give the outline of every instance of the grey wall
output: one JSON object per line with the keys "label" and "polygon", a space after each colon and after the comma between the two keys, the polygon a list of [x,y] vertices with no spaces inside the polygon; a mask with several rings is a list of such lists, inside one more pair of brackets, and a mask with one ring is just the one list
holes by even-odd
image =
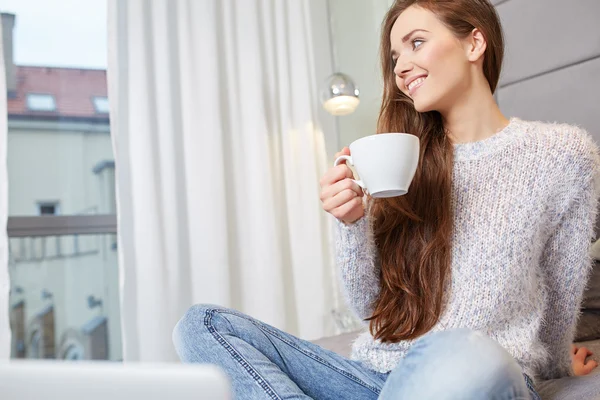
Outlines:
{"label": "grey wall", "polygon": [[494,0],[501,17],[506,39],[506,56],[497,97],[500,106],[505,115],[531,120],[554,121],[576,124],[588,130],[600,144],[600,0]]}

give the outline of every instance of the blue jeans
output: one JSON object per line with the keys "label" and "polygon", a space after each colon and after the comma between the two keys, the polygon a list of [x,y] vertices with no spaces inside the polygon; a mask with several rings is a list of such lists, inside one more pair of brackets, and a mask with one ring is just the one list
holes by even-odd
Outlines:
{"label": "blue jeans", "polygon": [[391,372],[381,373],[367,368],[362,362],[351,360],[310,342],[300,339],[234,310],[213,305],[197,305],[190,308],[173,330],[173,340],[177,353],[183,362],[207,363],[219,365],[230,377],[235,399],[316,399],[320,400],[405,399],[437,399],[501,399],[540,400],[528,376],[523,374],[515,360],[498,344],[481,333],[463,328],[427,334],[415,342],[407,354]]}

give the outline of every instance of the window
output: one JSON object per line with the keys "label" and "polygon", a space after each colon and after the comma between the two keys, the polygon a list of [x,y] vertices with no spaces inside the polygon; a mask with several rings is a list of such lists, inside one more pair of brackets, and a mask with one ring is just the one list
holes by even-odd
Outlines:
{"label": "window", "polygon": [[[57,217],[55,231],[66,234],[45,236],[41,230],[14,229],[14,223],[8,227],[9,239],[9,258],[8,265],[11,282],[9,301],[12,338],[12,358],[52,358],[120,361],[122,357],[118,273],[118,254],[112,249],[117,236],[112,233],[90,234],[85,231],[111,231],[99,223],[101,216],[89,216],[67,217]],[[66,218],[88,218],[88,222],[79,226],[59,221]]]}
{"label": "window", "polygon": [[27,100],[27,108],[32,111],[56,111],[56,103],[53,95],[47,94],[27,94],[26,98]]}
{"label": "window", "polygon": [[[12,336],[11,351],[14,358],[25,358],[25,306],[24,301],[18,301],[13,304],[10,310],[10,322],[13,335]],[[14,293],[22,293],[22,288],[18,292],[15,287],[13,292],[11,288],[11,295]]]}
{"label": "window", "polygon": [[59,207],[57,202],[40,202],[39,204],[38,202],[39,215],[55,215],[59,214]]}
{"label": "window", "polygon": [[97,113],[103,114],[107,114],[109,111],[109,107],[108,98],[106,97],[94,97],[93,100],[94,106]]}
{"label": "window", "polygon": [[66,348],[62,357],[62,359],[69,360],[83,360],[84,358],[84,350],[82,346],[74,344],[71,344],[70,346]]}
{"label": "window", "polygon": [[7,230],[9,238],[10,307],[13,358],[49,358],[122,360],[121,347],[115,195],[115,169],[109,120],[109,105],[106,70],[106,13],[107,1],[23,0],[2,0],[2,48],[14,50],[4,54],[7,88],[8,115],[7,158],[9,193]]}

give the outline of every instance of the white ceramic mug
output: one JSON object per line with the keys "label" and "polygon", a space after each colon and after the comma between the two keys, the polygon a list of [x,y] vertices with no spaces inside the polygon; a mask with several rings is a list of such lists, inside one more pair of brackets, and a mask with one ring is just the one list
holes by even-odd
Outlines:
{"label": "white ceramic mug", "polygon": [[344,155],[337,158],[334,165],[338,165],[342,160],[346,160],[349,164],[355,166],[360,180],[354,180],[360,187],[364,189],[374,198],[383,198],[401,196],[407,193],[418,166],[420,147],[419,139],[415,135],[403,133],[382,133],[363,137],[353,142],[349,145],[351,156]]}

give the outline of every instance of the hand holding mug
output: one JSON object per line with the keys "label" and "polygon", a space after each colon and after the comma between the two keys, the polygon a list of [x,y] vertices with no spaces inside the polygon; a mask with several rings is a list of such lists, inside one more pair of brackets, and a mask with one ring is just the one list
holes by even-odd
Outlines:
{"label": "hand holding mug", "polygon": [[[321,199],[324,209],[345,223],[352,223],[364,216],[363,189],[373,198],[385,198],[405,195],[408,191],[415,174],[419,162],[420,148],[419,138],[413,135],[404,133],[381,133],[360,138],[351,143],[349,148],[344,148],[341,152],[337,153],[334,167],[330,168],[321,180]],[[345,162],[355,166],[360,180],[354,180],[352,171]]]}
{"label": "hand holding mug", "polygon": [[[344,159],[336,165],[330,168],[322,178],[320,182],[321,188],[321,200],[325,211],[331,214],[339,220],[345,223],[353,223],[364,216],[363,189],[353,179],[353,171],[346,165]],[[336,159],[342,156],[350,156],[350,151],[348,147],[344,147],[340,152],[335,155]]]}

